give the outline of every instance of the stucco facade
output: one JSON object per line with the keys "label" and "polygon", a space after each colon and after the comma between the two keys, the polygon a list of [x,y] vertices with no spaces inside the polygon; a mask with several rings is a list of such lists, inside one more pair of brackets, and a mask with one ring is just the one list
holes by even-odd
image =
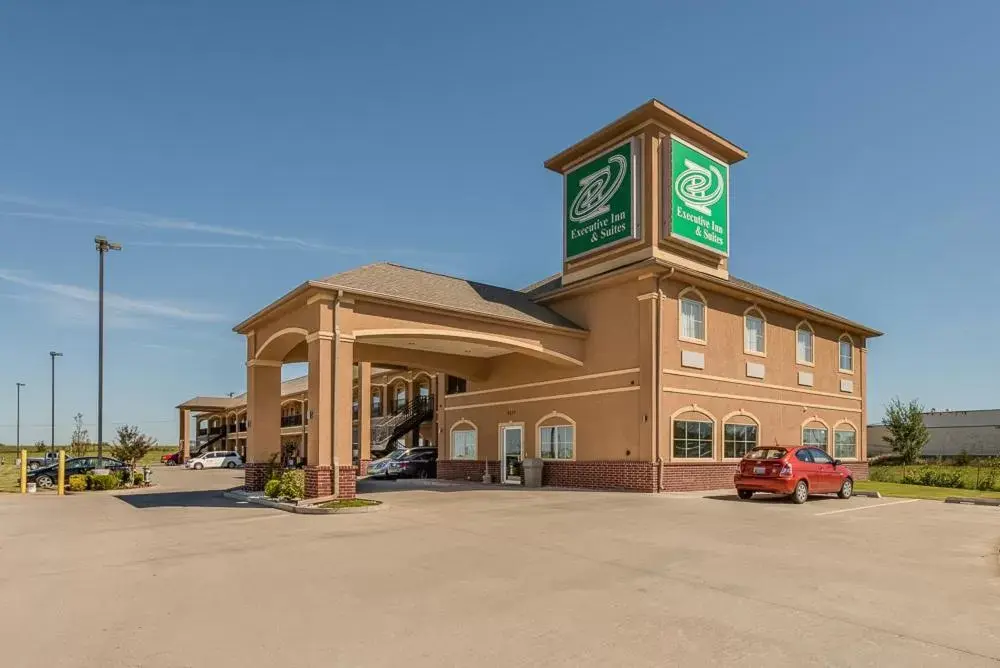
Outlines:
{"label": "stucco facade", "polygon": [[[303,284],[234,328],[247,340],[247,486],[262,485],[259,472],[281,443],[281,364],[308,361],[309,370],[302,396],[307,412],[305,459],[309,495],[351,496],[360,467],[352,458],[352,398],[360,392],[360,407],[370,406],[371,366],[425,373],[433,383],[434,418],[421,433],[439,448],[438,477],[506,482],[519,480],[521,459],[543,458],[545,484],[652,492],[730,486],[738,456],[756,444],[797,444],[807,439],[826,448],[862,476],[866,474],[866,344],[880,332],[730,276],[728,255],[687,243],[670,233],[671,180],[665,176],[674,136],[728,167],[747,156],[742,149],[653,100],[549,160],[545,166],[564,175],[615,147],[630,146],[633,230],[624,239],[579,256],[564,256],[561,273],[518,291],[385,263],[366,266]],[[613,177],[607,168],[587,181],[591,206],[602,206],[600,190]],[[371,435],[361,437],[364,452]]]}

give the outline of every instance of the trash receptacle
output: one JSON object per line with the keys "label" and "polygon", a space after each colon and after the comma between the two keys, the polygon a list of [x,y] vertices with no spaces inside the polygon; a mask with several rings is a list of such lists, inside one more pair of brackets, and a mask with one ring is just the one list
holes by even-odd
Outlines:
{"label": "trash receptacle", "polygon": [[522,461],[522,474],[525,487],[534,488],[538,488],[542,486],[542,480],[543,460],[536,458],[529,458]]}

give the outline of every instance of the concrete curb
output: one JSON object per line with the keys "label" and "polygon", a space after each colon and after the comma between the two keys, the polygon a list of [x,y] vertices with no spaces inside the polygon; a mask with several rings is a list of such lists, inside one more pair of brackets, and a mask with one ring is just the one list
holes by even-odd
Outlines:
{"label": "concrete curb", "polygon": [[991,506],[996,507],[1000,506],[1000,499],[975,497],[947,497],[944,501],[944,503],[948,503],[972,505]]}
{"label": "concrete curb", "polygon": [[879,499],[883,498],[879,491],[864,491],[854,490],[852,495],[856,496]]}
{"label": "concrete curb", "polygon": [[335,508],[324,508],[306,503],[301,504],[297,503],[276,501],[260,497],[249,496],[242,492],[225,491],[221,494],[227,499],[250,503],[297,514],[312,515],[353,514],[376,512],[387,508],[388,504],[384,502],[379,502],[374,505],[357,507]]}

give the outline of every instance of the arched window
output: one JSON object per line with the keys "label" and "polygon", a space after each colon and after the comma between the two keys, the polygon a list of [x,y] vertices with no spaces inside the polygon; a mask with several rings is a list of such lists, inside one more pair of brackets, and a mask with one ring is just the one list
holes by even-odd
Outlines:
{"label": "arched window", "polygon": [[543,459],[560,460],[573,460],[575,456],[575,421],[563,414],[557,412],[553,412],[540,419],[536,424],[536,434],[538,446],[538,456]]}
{"label": "arched window", "polygon": [[714,430],[715,418],[698,408],[690,407],[673,414],[673,459],[714,459]]}
{"label": "arched window", "polygon": [[403,409],[406,405],[407,401],[406,387],[404,383],[400,383],[395,386],[394,393],[394,401],[396,411]]}
{"label": "arched window", "polygon": [[803,321],[796,327],[796,362],[800,364],[814,365],[814,330],[808,322]]}
{"label": "arched window", "polygon": [[828,441],[829,431],[827,424],[818,418],[812,418],[804,423],[802,429],[802,445],[805,446],[817,447],[825,452],[829,452],[829,445]]}
{"label": "arched window", "polygon": [[759,423],[754,417],[747,413],[740,411],[724,417],[723,448],[723,458],[734,459],[739,459],[758,446],[760,441],[760,430]]}
{"label": "arched window", "polygon": [[834,457],[841,459],[854,459],[858,457],[857,440],[857,429],[850,423],[845,421],[837,424],[834,431]]}
{"label": "arched window", "polygon": [[744,349],[745,353],[755,355],[766,356],[766,320],[760,310],[756,306],[752,306],[744,312]]}
{"label": "arched window", "polygon": [[699,291],[690,286],[679,294],[679,339],[699,343],[705,343],[707,335],[706,320],[706,301]]}
{"label": "arched window", "polygon": [[372,404],[371,407],[373,417],[380,417],[382,413],[382,389],[373,389],[371,397]]}
{"label": "arched window", "polygon": [[467,420],[460,420],[452,426],[451,433],[451,459],[466,459],[473,460],[477,458],[477,440],[478,430],[475,424]]}
{"label": "arched window", "polygon": [[845,334],[839,338],[839,371],[846,373],[854,373],[853,355],[854,347],[853,341],[849,335]]}

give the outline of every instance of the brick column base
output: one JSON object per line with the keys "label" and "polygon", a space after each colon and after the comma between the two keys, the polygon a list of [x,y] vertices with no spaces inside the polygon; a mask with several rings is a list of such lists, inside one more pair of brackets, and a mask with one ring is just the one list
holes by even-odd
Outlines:
{"label": "brick column base", "polygon": [[263,463],[246,463],[244,467],[244,474],[245,478],[244,487],[245,491],[262,491],[267,481],[268,471],[271,465]]}
{"label": "brick column base", "polygon": [[306,466],[304,470],[305,476],[305,497],[309,499],[325,496],[329,496],[333,494],[333,487],[332,468],[329,466]]}
{"label": "brick column base", "polygon": [[367,459],[361,459],[356,469],[357,477],[362,477],[367,475],[368,467],[371,461]]}
{"label": "brick column base", "polygon": [[337,494],[338,498],[343,499],[353,499],[356,495],[356,482],[357,478],[354,466],[338,466],[339,488]]}

